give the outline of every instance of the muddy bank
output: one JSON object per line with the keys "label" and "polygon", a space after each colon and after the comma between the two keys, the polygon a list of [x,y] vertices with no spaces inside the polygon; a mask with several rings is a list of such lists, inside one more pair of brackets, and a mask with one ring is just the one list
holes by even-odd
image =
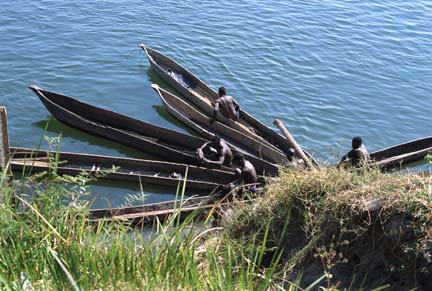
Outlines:
{"label": "muddy bank", "polygon": [[276,272],[280,282],[293,282],[301,277],[300,286],[308,286],[326,274],[318,286],[369,290],[375,288],[385,286],[390,290],[408,290],[414,288],[418,290],[432,290],[432,209],[431,178],[429,174],[405,175],[385,175],[375,171],[356,173],[338,169],[321,169],[301,172],[288,170],[283,173],[278,181],[271,184],[264,195],[253,204],[233,210],[232,223],[227,225],[227,231],[243,245],[247,245],[253,240],[265,240],[266,253],[264,261],[273,262],[276,255],[280,255]]}

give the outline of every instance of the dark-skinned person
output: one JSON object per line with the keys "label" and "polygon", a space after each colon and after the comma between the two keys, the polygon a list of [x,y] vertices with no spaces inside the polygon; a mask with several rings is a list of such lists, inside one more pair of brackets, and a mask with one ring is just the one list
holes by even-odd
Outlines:
{"label": "dark-skinned person", "polygon": [[216,119],[219,112],[224,116],[235,121],[239,118],[239,113],[240,107],[239,105],[232,96],[227,95],[226,89],[224,87],[220,87],[218,91],[218,95],[219,97],[214,104],[213,116],[209,119],[210,123],[213,123]]}
{"label": "dark-skinned person", "polygon": [[348,153],[343,156],[339,164],[340,165],[355,167],[359,167],[364,164],[368,162],[370,160],[370,156],[366,148],[363,143],[362,138],[358,136],[357,136],[352,139],[352,148]]}
{"label": "dark-skinned person", "polygon": [[[236,178],[234,181],[225,186],[223,194],[228,201],[232,200],[233,196],[233,191],[236,187],[247,185],[245,189],[242,187],[238,190],[237,195],[238,193],[241,197],[246,189],[248,191],[252,192],[256,192],[257,175],[255,168],[252,163],[247,160],[245,160],[244,155],[240,153],[236,153],[233,158],[231,166],[235,168]],[[230,214],[230,210],[225,210],[222,206],[218,206],[217,211],[214,211],[213,216],[214,217],[213,226],[220,226],[223,221],[229,218]]]}
{"label": "dark-skinned person", "polygon": [[224,140],[219,137],[220,136],[214,135],[211,141],[204,143],[198,150],[197,148],[197,153],[201,161],[205,164],[215,166],[231,166],[232,158],[233,160],[233,155],[231,150]]}
{"label": "dark-skinned person", "polygon": [[252,192],[256,192],[257,175],[256,170],[252,163],[244,158],[244,155],[240,153],[236,153],[233,158],[232,165],[235,169],[236,176],[236,180],[232,182],[233,186],[237,186],[248,185],[246,189],[247,190]]}

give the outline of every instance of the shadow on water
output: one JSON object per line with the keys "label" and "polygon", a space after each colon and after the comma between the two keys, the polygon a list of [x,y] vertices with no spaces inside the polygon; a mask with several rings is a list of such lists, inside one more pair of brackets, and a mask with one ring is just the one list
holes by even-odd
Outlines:
{"label": "shadow on water", "polygon": [[110,140],[94,136],[73,128],[60,122],[52,117],[47,120],[43,120],[39,121],[33,123],[33,125],[44,130],[46,127],[46,131],[50,133],[56,134],[57,136],[61,134],[63,138],[69,138],[87,143],[91,145],[95,145],[105,149],[114,150],[126,156],[135,158],[146,159],[156,159],[155,157],[149,154],[144,153],[134,149],[111,141]]}

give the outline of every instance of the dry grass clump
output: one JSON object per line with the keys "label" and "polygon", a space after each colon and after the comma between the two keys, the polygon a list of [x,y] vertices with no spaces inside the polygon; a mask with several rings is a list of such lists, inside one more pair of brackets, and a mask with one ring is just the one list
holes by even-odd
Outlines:
{"label": "dry grass clump", "polygon": [[[324,214],[334,217],[352,217],[378,211],[381,219],[391,215],[404,212],[408,213],[430,225],[432,224],[432,206],[431,177],[428,173],[418,174],[383,174],[377,168],[369,171],[351,171],[335,168],[319,168],[307,171],[301,171],[288,168],[283,171],[278,179],[271,183],[265,195],[259,198],[255,204],[235,211],[236,218],[229,228],[232,232],[241,232],[245,234],[252,229],[260,229],[270,222],[271,224],[283,222],[292,215],[297,214],[297,219],[309,217],[309,221],[304,221],[312,224],[320,224]],[[314,217],[309,216],[316,213]]]}
{"label": "dry grass clump", "polygon": [[413,286],[417,286],[419,278],[431,275],[432,225],[432,207],[431,176],[427,174],[383,174],[377,169],[363,169],[356,171],[334,168],[319,168],[305,171],[285,169],[277,180],[269,186],[268,190],[254,205],[234,211],[234,222],[228,226],[228,231],[234,236],[246,242],[264,235],[264,229],[269,229],[266,246],[269,255],[282,250],[284,254],[279,271],[286,276],[290,271],[314,269],[316,279],[316,266],[318,262],[324,272],[343,281],[349,279],[336,276],[340,268],[352,275],[359,272],[363,276],[368,276],[368,272],[380,272],[387,279],[381,282],[393,282],[395,275],[400,280],[413,281]]}

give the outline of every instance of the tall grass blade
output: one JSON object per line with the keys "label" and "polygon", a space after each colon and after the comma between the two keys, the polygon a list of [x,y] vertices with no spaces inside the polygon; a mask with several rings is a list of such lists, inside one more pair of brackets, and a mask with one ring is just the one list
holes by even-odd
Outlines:
{"label": "tall grass blade", "polygon": [[61,260],[53,250],[48,246],[47,245],[48,250],[52,255],[66,275],[69,281],[72,285],[76,291],[81,291],[81,289],[78,284],[74,279],[73,277],[67,269],[66,267]]}

